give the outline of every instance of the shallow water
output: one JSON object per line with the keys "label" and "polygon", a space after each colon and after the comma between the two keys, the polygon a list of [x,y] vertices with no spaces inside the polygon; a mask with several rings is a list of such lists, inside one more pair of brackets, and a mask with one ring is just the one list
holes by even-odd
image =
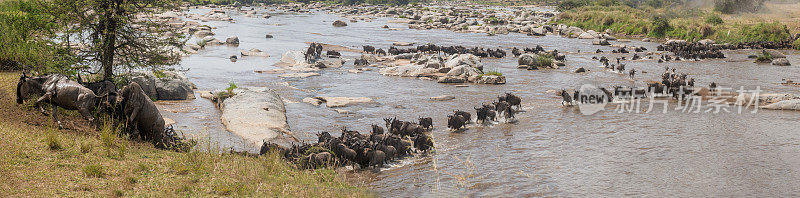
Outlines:
{"label": "shallow water", "polygon": [[[339,16],[322,13],[304,14],[275,14],[271,19],[247,18],[237,13],[230,13],[237,23],[219,22],[203,22],[215,28],[216,38],[223,40],[229,36],[238,36],[241,42],[238,47],[224,46],[209,47],[184,59],[180,65],[200,90],[220,90],[234,82],[241,87],[270,87],[285,99],[290,127],[303,140],[316,141],[315,133],[321,131],[338,132],[341,125],[367,134],[370,124],[383,124],[383,118],[394,117],[403,120],[415,120],[419,116],[433,117],[436,152],[401,161],[372,176],[369,186],[383,197],[470,196],[513,197],[548,196],[575,197],[601,196],[606,197],[631,196],[737,196],[782,197],[800,196],[800,131],[796,128],[799,112],[760,110],[756,113],[718,113],[684,113],[675,110],[674,100],[666,115],[658,108],[650,113],[616,113],[613,104],[604,111],[587,116],[574,109],[560,107],[560,98],[547,90],[573,89],[588,81],[603,86],[633,84],[626,75],[603,71],[592,58],[596,49],[611,51],[611,47],[592,46],[590,40],[569,39],[556,36],[535,37],[513,34],[489,37],[484,34],[455,33],[443,30],[409,30],[402,24],[386,23],[390,19],[380,18],[370,22],[348,22],[349,26],[339,29],[329,25]],[[319,42],[358,49],[363,44],[387,49],[394,41],[501,48],[543,46],[546,50],[556,49],[567,53],[567,67],[556,70],[516,70],[516,58],[484,59],[483,64],[504,73],[508,80],[507,85],[472,85],[461,87],[412,78],[380,76],[376,69],[358,74],[346,72],[353,67],[351,60],[343,67],[319,71],[323,75],[301,79],[282,79],[276,74],[260,74],[253,71],[274,69],[281,55],[288,50],[303,50],[308,42]],[[751,51],[725,52],[729,59],[658,63],[653,60],[624,62],[638,71],[636,85],[643,85],[645,80],[656,80],[666,66],[688,73],[703,87],[713,81],[725,87],[758,86],[765,92],[800,94],[797,88],[778,85],[781,79],[800,79],[800,70],[797,66],[782,67],[730,61],[743,60]],[[255,145],[245,145],[238,136],[225,131],[219,119],[219,113],[210,101],[199,98],[188,102],[160,102],[164,115],[177,121],[177,129],[191,135],[207,138],[220,145],[238,150],[257,151]],[[511,92],[523,98],[523,112],[517,114],[515,123],[502,122],[486,126],[472,125],[464,132],[452,133],[446,129],[446,116],[456,109],[467,110],[493,99],[504,92]],[[325,106],[318,107],[300,102],[303,98],[315,96],[371,97],[380,104],[343,107],[356,114],[342,115]],[[242,57],[234,63],[227,58],[249,48],[258,48],[270,54],[270,58]],[[427,98],[440,95],[454,95],[456,100],[435,103]],[[653,52],[657,44],[632,41],[626,45],[644,46]],[[792,50],[788,58],[792,63],[800,64],[800,57]],[[590,69],[584,74],[571,73],[579,67]],[[384,24],[404,30],[389,30],[381,28]],[[343,56],[351,58],[359,54],[344,52]],[[274,39],[264,39],[265,33],[274,35]],[[191,13],[204,13],[209,10],[192,10]],[[613,60],[618,54],[603,54]]]}

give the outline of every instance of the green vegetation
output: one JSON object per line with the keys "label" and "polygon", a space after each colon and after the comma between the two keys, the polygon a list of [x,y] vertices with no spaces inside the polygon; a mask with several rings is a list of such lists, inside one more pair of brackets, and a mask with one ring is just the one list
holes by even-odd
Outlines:
{"label": "green vegetation", "polygon": [[755,62],[760,63],[770,63],[772,61],[772,57],[771,54],[767,53],[766,51],[762,51],[762,53],[757,57]]}
{"label": "green vegetation", "polygon": [[793,45],[794,49],[800,50],[800,38],[799,38],[793,42]]}
{"label": "green vegetation", "polygon": [[534,61],[532,66],[539,67],[548,67],[552,66],[553,62],[553,56],[548,54],[546,55],[538,55],[534,57]]}
{"label": "green vegetation", "polygon": [[[679,1],[671,1],[665,4],[670,6],[661,5],[654,3],[648,3],[638,4],[620,0],[589,1],[581,0],[566,0],[558,7],[566,10],[560,14],[557,23],[578,27],[587,30],[594,30],[598,32],[602,32],[609,29],[613,32],[622,36],[646,36],[654,38],[660,38],[681,39],[691,41],[696,41],[704,39],[712,39],[721,43],[733,43],[759,41],[784,41],[792,37],[787,26],[779,22],[767,22],[763,20],[744,21],[740,20],[726,22],[718,12],[682,6]],[[704,16],[706,20],[696,20]]]}
{"label": "green vegetation", "polygon": [[714,0],[714,10],[726,14],[730,14],[746,12],[755,12],[759,10],[763,7],[765,0]]}
{"label": "green vegetation", "polygon": [[56,17],[49,12],[50,4],[38,1],[10,0],[7,1],[0,1],[0,47],[0,68],[7,69],[21,69],[21,65],[13,64],[13,61],[19,61],[26,65],[37,66],[33,69],[43,72],[56,72],[69,74],[70,70],[64,68],[65,66],[74,64],[77,61],[69,57],[69,52],[60,47],[55,41],[57,24],[53,22]]}
{"label": "green vegetation", "polygon": [[713,25],[719,25],[724,23],[723,19],[720,17],[718,16],[720,15],[713,14],[706,18],[706,23]]}
{"label": "green vegetation", "polygon": [[[364,188],[354,186],[345,182],[349,174],[341,174],[332,169],[304,170],[284,160],[276,153],[254,157],[225,153],[222,148],[211,144],[211,140],[203,140],[203,148],[189,152],[175,152],[153,148],[151,143],[120,137],[118,131],[99,132],[87,126],[86,121],[73,111],[62,112],[59,117],[68,129],[58,129],[49,116],[45,116],[30,107],[16,104],[13,97],[20,73],[0,73],[0,115],[0,175],[0,197],[107,197],[121,195],[135,197],[221,197],[225,196],[244,197],[368,197],[373,195]],[[51,151],[47,138],[58,140],[60,149]],[[125,148],[124,156],[118,155],[120,148]],[[115,128],[103,125],[104,130],[111,130]],[[109,156],[107,150],[112,150],[113,155]],[[103,137],[103,133],[115,135]]]}

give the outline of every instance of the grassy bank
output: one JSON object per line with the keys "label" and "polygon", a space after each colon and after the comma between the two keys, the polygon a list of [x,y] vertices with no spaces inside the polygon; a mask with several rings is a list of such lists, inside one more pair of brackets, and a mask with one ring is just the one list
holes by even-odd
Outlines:
{"label": "grassy bank", "polygon": [[[695,41],[708,38],[721,43],[731,43],[761,41],[777,41],[791,38],[790,29],[796,30],[800,26],[797,22],[778,20],[772,12],[781,12],[773,10],[768,13],[739,14],[733,15],[724,14],[714,11],[710,8],[692,7],[682,5],[657,8],[646,6],[635,8],[625,5],[616,4],[609,6],[597,5],[579,6],[565,10],[559,15],[557,23],[579,27],[587,30],[591,29],[600,32],[609,29],[619,35],[631,37],[640,37],[680,39]],[[779,9],[781,7],[767,4],[765,9]],[[790,12],[800,12],[800,11],[786,11]]]}
{"label": "grassy bank", "polygon": [[0,73],[0,164],[0,197],[73,197],[96,196],[100,197],[119,196],[173,197],[180,196],[201,197],[216,196],[242,196],[275,197],[279,196],[302,197],[366,197],[371,195],[367,190],[344,182],[346,174],[338,174],[331,169],[309,170],[300,170],[275,155],[252,157],[230,154],[218,154],[217,150],[180,153],[156,149],[149,143],[134,141],[114,135],[114,130],[107,128],[99,132],[86,127],[87,122],[83,120],[74,112],[61,111],[62,121],[67,129],[62,130],[52,127],[52,119],[31,108],[16,104],[14,100],[15,88],[19,73]]}

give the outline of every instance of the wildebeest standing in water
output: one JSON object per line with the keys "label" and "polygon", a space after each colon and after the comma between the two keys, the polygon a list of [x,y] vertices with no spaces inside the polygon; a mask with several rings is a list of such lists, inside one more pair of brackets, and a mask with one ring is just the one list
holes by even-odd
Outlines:
{"label": "wildebeest standing in water", "polygon": [[132,82],[120,91],[121,97],[118,98],[118,103],[122,106],[126,120],[126,124],[129,129],[136,128],[137,134],[140,138],[153,142],[158,148],[164,148],[170,145],[168,138],[164,135],[165,129],[165,123],[163,118],[155,105],[149,97],[147,96],[138,83]]}
{"label": "wildebeest standing in water", "polygon": [[465,120],[464,119],[464,123],[470,123],[471,121],[471,115],[467,112],[462,111],[458,110],[455,110],[454,113],[454,115],[458,116],[462,116]]}
{"label": "wildebeest standing in water", "polygon": [[459,115],[448,115],[448,128],[452,129],[453,130],[457,130],[462,128],[466,122],[466,120],[463,116]]}
{"label": "wildebeest standing in water", "polygon": [[28,77],[23,73],[20,78],[17,87],[17,103],[22,104],[24,100],[31,95],[37,94],[42,96],[36,100],[35,104],[43,114],[48,115],[41,105],[43,103],[48,103],[52,105],[52,111],[53,117],[59,128],[63,127],[57,116],[57,107],[61,107],[68,110],[78,110],[83,117],[90,121],[91,125],[98,126],[96,119],[90,113],[98,107],[109,107],[107,103],[101,106],[102,101],[107,101],[108,94],[100,98],[91,90],[70,79],[66,76],[58,74],[53,74],[45,76],[35,77]]}
{"label": "wildebeest standing in water", "polygon": [[376,51],[375,47],[367,45],[365,46],[363,46],[363,51],[366,53],[371,54],[375,53],[375,49]]}
{"label": "wildebeest standing in water", "polygon": [[562,98],[562,103],[561,101],[562,106],[571,106],[573,101],[573,100],[569,94],[566,90],[562,89],[560,94]]}
{"label": "wildebeest standing in water", "polygon": [[431,129],[429,128],[433,127],[432,118],[428,117],[419,117],[419,123],[422,127],[426,129]]}

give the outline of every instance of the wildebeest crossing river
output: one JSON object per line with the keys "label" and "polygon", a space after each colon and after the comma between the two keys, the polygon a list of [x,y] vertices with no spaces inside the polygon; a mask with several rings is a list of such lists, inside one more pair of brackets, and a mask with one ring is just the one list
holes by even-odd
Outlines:
{"label": "wildebeest crossing river", "polygon": [[[761,110],[756,113],[688,113],[673,110],[676,104],[671,104],[666,114],[659,109],[648,113],[616,113],[610,108],[592,115],[582,115],[577,109],[561,107],[560,97],[550,90],[573,89],[587,83],[608,87],[613,85],[644,86],[645,80],[658,79],[666,66],[688,73],[704,86],[712,82],[731,87],[759,87],[763,92],[800,94],[797,88],[778,84],[783,79],[800,79],[800,69],[796,67],[781,67],[734,61],[746,59],[750,51],[726,51],[726,59],[658,63],[654,60],[627,61],[627,67],[646,72],[638,74],[634,83],[627,75],[603,71],[598,62],[591,59],[595,50],[612,51],[612,47],[591,45],[591,40],[570,39],[557,36],[532,37],[519,34],[489,36],[485,34],[455,33],[444,30],[410,30],[405,24],[389,23],[389,18],[378,18],[370,22],[361,21],[337,28],[330,25],[340,16],[319,12],[303,14],[289,13],[273,13],[270,19],[245,17],[240,13],[229,12],[236,23],[214,21],[201,23],[215,27],[216,39],[239,36],[240,46],[210,46],[196,54],[184,58],[180,65],[200,90],[222,90],[234,81],[239,87],[267,87],[277,92],[285,100],[289,125],[300,139],[314,142],[318,131],[338,133],[341,126],[368,134],[371,124],[383,124],[383,118],[394,117],[403,120],[416,120],[418,116],[433,117],[436,152],[416,156],[391,165],[378,173],[367,173],[370,187],[384,197],[449,196],[523,197],[538,196],[588,197],[593,196],[734,196],[758,194],[764,196],[797,196],[800,192],[800,132],[797,128],[798,112]],[[277,74],[257,73],[253,71],[274,69],[282,54],[289,50],[304,50],[308,41],[359,49],[364,44],[386,49],[394,42],[432,43],[445,46],[458,45],[491,48],[532,47],[538,44],[549,50],[556,49],[567,54],[566,67],[531,71],[517,69],[517,60],[511,56],[501,59],[482,59],[484,65],[507,76],[506,85],[488,85],[470,84],[465,88],[426,80],[378,75],[377,68],[361,73],[347,72],[354,67],[351,60],[341,68],[323,69],[318,76],[303,78],[280,78]],[[210,101],[199,98],[188,102],[158,102],[165,116],[177,121],[177,129],[186,133],[207,138],[223,147],[255,152],[257,148],[243,144],[240,138],[226,131],[220,122],[218,111]],[[522,97],[522,112],[517,114],[515,123],[499,123],[487,126],[471,124],[465,132],[452,133],[447,129],[446,116],[457,110],[472,112],[484,102],[489,102],[506,92]],[[331,108],[314,106],[300,101],[304,98],[318,96],[349,97],[370,97],[378,103],[342,107],[353,114],[339,114]],[[234,63],[227,58],[256,47],[272,57],[241,57]],[[655,49],[656,43],[634,41],[624,44]],[[456,96],[451,101],[434,101],[429,98],[442,95]],[[359,54],[342,50],[344,58],[355,59]],[[787,56],[792,63],[800,63],[795,51]],[[586,73],[573,73],[579,66],[588,69]],[[611,58],[633,54],[601,54]],[[207,13],[207,9],[194,9],[190,13]],[[275,38],[264,38],[268,33]]]}

